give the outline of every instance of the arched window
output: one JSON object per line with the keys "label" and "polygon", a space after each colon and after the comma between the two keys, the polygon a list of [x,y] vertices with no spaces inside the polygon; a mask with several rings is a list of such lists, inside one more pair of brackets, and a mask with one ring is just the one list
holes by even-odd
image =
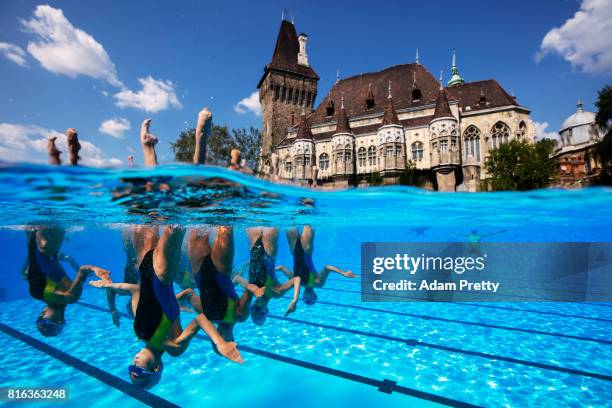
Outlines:
{"label": "arched window", "polygon": [[411,144],[412,156],[412,160],[415,161],[422,161],[424,152],[423,142],[415,142]]}
{"label": "arched window", "polygon": [[344,154],[345,162],[352,162],[352,149],[350,144],[346,144],[345,147]]}
{"label": "arched window", "polygon": [[344,151],[342,150],[338,150],[336,153],[336,163],[339,164],[343,162],[344,160]]}
{"label": "arched window", "polygon": [[359,166],[365,166],[366,164],[366,148],[364,147],[360,147],[358,150],[358,160]]}
{"label": "arched window", "polygon": [[524,121],[521,121],[517,132],[517,139],[521,140],[522,139],[526,136],[526,125]]}
{"label": "arched window", "polygon": [[279,99],[280,87],[279,85],[275,85],[274,88],[274,101],[277,101]]}
{"label": "arched window", "polygon": [[290,105],[292,103],[293,97],[293,88],[289,88],[288,90],[287,101]]}
{"label": "arched window", "polygon": [[285,102],[286,95],[287,89],[284,85],[282,88],[281,97],[280,96],[281,102]]}
{"label": "arched window", "polygon": [[476,160],[480,161],[480,131],[475,125],[470,125],[464,132],[464,142],[466,157],[471,158],[476,158]]}
{"label": "arched window", "polygon": [[329,168],[329,157],[327,153],[322,153],[319,157],[319,167],[321,170],[325,170]]}
{"label": "arched window", "polygon": [[499,121],[493,127],[491,131],[492,137],[492,148],[496,148],[504,143],[508,143],[509,139],[510,133],[509,127],[503,122]]}
{"label": "arched window", "polygon": [[448,140],[441,140],[439,144],[441,153],[442,152],[444,152],[448,151]]}
{"label": "arched window", "polygon": [[368,149],[367,156],[368,154],[368,163],[370,166],[375,165],[376,161],[376,150],[375,146],[370,146]]}

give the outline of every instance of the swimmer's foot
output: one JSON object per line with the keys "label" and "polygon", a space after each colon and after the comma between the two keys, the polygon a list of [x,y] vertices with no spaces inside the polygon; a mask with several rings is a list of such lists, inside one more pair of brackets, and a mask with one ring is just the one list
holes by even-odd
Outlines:
{"label": "swimmer's foot", "polygon": [[355,278],[359,275],[354,274],[351,270],[347,270],[349,271],[344,271],[343,276],[350,278]]}

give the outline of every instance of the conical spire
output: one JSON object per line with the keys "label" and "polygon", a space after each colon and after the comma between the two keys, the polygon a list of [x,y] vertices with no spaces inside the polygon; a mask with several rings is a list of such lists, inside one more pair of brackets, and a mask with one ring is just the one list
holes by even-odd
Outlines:
{"label": "conical spire", "polygon": [[350,127],[350,126],[344,105],[344,92],[341,95],[341,106],[336,115],[337,126],[336,129],[335,134],[342,133],[352,133]]}
{"label": "conical spire", "polygon": [[313,140],[314,138],[307,121],[304,108],[302,108],[301,118],[298,127],[296,138],[296,140],[305,139],[309,140]]}
{"label": "conical spire", "polygon": [[448,86],[452,86],[458,84],[462,84],[465,82],[464,80],[459,73],[459,71],[456,64],[456,54],[455,49],[453,49],[452,60],[451,73],[451,77],[449,81],[448,82]]}
{"label": "conical spire", "polygon": [[399,124],[399,120],[395,108],[391,92],[391,81],[389,81],[388,90],[388,96],[384,111],[382,126],[394,124]]}
{"label": "conical spire", "polygon": [[340,82],[340,71],[338,67],[336,75],[336,82],[335,82],[336,84]]}
{"label": "conical spire", "polygon": [[436,102],[436,105],[434,114],[433,119],[448,117],[454,118],[451,111],[445,91],[442,87],[439,91]]}

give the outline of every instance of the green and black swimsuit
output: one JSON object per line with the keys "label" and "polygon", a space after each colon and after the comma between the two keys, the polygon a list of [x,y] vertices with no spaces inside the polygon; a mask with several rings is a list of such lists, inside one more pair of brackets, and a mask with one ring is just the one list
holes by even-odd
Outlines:
{"label": "green and black swimsuit", "polygon": [[300,238],[298,238],[293,252],[294,266],[294,276],[299,276],[301,279],[301,286],[312,288],[315,286],[317,276],[315,267],[311,256],[305,252],[302,246]]}
{"label": "green and black swimsuit", "polygon": [[221,322],[230,324],[235,323],[235,306],[239,299],[231,279],[228,275],[224,274],[217,270],[209,253],[204,259],[199,271],[195,277],[200,293],[200,298],[204,315],[212,322]]}
{"label": "green and black swimsuit", "polygon": [[275,258],[266,253],[263,244],[261,236],[256,241],[251,249],[250,255],[249,276],[249,283],[265,288],[264,297],[265,299],[269,299],[275,295],[273,288],[280,285],[276,277],[275,262]]}
{"label": "green and black swimsuit", "polygon": [[43,255],[37,247],[35,233],[31,233],[28,244],[28,262],[27,277],[30,295],[34,298],[41,300],[49,304],[58,305],[64,303],[57,299],[55,293],[57,286],[61,280],[68,277],[61,265],[58,259],[58,253],[50,257]]}
{"label": "green and black swimsuit", "polygon": [[175,320],[179,318],[180,310],[172,285],[165,285],[160,281],[155,272],[153,266],[153,249],[144,256],[139,269],[140,277],[140,295],[134,322],[134,331],[139,338],[148,342],[150,346],[158,350],[163,351],[163,344],[167,337],[168,331]]}

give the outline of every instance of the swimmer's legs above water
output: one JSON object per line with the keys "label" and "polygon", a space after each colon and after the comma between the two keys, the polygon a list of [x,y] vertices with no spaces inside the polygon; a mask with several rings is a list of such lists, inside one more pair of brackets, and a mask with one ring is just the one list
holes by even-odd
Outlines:
{"label": "swimmer's legs above water", "polygon": [[149,132],[150,124],[152,119],[145,119],[141,125],[140,132],[140,136],[141,146],[143,150],[144,158],[144,164],[147,166],[153,166],[157,165],[157,157],[155,149],[155,146],[158,142],[158,138],[153,134]]}

